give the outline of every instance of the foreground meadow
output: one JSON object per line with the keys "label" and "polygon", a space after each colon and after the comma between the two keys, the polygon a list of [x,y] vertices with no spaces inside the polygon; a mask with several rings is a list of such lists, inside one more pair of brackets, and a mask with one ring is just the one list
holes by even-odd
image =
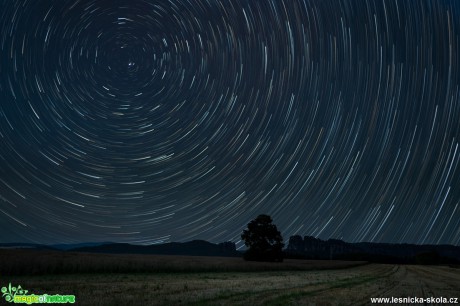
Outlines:
{"label": "foreground meadow", "polygon": [[[34,275],[1,275],[1,285],[10,282],[37,294],[74,294],[78,305],[264,305],[369,305],[371,297],[460,297],[460,270],[452,267],[438,266],[416,266],[369,264],[351,262],[287,260],[282,264],[245,263],[241,258],[217,258],[174,256],[144,256],[139,259],[148,267],[157,267],[158,272],[138,273],[127,272],[121,273],[70,273]],[[106,255],[91,256],[83,260],[99,258]],[[186,267],[186,273],[179,267]],[[114,258],[109,256],[109,262]],[[235,269],[240,271],[229,271]],[[158,267],[163,266],[163,270]]]}

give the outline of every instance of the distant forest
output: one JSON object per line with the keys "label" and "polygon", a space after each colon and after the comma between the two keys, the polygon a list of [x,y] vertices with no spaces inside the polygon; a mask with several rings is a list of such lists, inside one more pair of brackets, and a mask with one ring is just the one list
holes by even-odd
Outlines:
{"label": "distant forest", "polygon": [[357,260],[362,260],[371,262],[386,263],[428,264],[460,264],[460,247],[449,245],[425,245],[403,244],[375,243],[366,242],[354,243],[348,243],[341,240],[334,239],[330,239],[326,241],[310,236],[301,237],[298,235],[290,237],[289,242],[285,250],[286,258],[313,259]]}

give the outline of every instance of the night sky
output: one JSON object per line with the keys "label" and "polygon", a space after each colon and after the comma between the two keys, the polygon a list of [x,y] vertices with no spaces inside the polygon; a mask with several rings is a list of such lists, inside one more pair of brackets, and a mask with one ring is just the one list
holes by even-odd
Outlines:
{"label": "night sky", "polygon": [[240,234],[250,220],[263,213],[271,215],[286,241],[293,234],[357,241],[460,245],[460,1],[193,0],[3,0],[0,5],[0,242],[67,243],[90,241],[108,241],[144,244],[201,239],[213,242],[232,241],[241,247]]}

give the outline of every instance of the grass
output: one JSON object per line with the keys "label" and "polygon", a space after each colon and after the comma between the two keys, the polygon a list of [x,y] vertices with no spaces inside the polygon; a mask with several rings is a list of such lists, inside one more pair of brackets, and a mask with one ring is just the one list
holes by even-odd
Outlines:
{"label": "grass", "polygon": [[[74,294],[79,305],[107,306],[112,305],[289,305],[368,305],[370,297],[389,296],[423,296],[427,294],[431,296],[457,297],[460,286],[460,276],[457,269],[447,267],[429,266],[406,266],[375,264],[367,264],[352,262],[287,260],[283,263],[258,263],[246,262],[240,258],[195,257],[173,256],[72,254],[66,252],[64,257],[54,253],[49,254],[49,259],[39,257],[37,253],[26,252],[17,256],[13,264],[24,263],[24,267],[30,267],[37,263],[42,264],[33,271],[40,272],[33,275],[0,273],[0,285],[5,286],[10,282],[14,285],[20,285],[31,293],[38,294]],[[47,265],[51,265],[54,274],[45,274]],[[55,269],[54,260],[60,260],[59,269]],[[0,269],[5,269],[5,261],[1,261]],[[97,267],[103,262],[103,267]]]}
{"label": "grass", "polygon": [[289,259],[281,263],[248,262],[238,257],[214,257],[192,256],[144,255],[93,254],[87,253],[78,253],[54,251],[25,250],[0,250],[0,275],[38,275],[71,274],[102,273],[189,273],[212,272],[235,272],[272,271],[330,269],[345,268],[365,264],[365,262],[302,260]]}

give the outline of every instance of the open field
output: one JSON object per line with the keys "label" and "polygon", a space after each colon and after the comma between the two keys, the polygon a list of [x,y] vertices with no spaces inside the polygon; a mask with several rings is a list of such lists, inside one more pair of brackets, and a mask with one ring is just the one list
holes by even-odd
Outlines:
{"label": "open field", "polygon": [[346,268],[365,264],[366,262],[355,261],[299,260],[289,259],[281,263],[248,262],[239,257],[180,256],[166,255],[133,255],[81,253],[21,249],[19,250],[0,250],[0,275],[33,275],[99,273],[171,273],[223,272],[248,272],[274,270],[317,270]]}
{"label": "open field", "polygon": [[[288,261],[284,264],[298,267],[294,270],[286,271],[280,270],[279,264],[262,264],[266,270],[274,266],[279,270],[265,271],[255,271],[239,272],[186,272],[112,273],[71,274],[20,276],[11,276],[1,275],[1,285],[10,282],[14,285],[20,285],[31,293],[40,294],[72,294],[76,296],[77,304],[82,305],[267,305],[369,305],[371,297],[460,297],[460,270],[443,266],[414,266],[371,264],[347,267],[347,262],[336,262],[312,261]],[[188,266],[194,264],[206,267],[206,261],[223,266],[227,265],[227,269],[238,261],[242,266],[249,264],[238,258],[204,258],[177,257],[171,256],[169,265]],[[168,262],[168,256],[159,256],[164,263]]]}

